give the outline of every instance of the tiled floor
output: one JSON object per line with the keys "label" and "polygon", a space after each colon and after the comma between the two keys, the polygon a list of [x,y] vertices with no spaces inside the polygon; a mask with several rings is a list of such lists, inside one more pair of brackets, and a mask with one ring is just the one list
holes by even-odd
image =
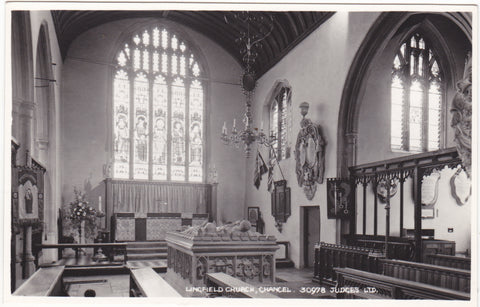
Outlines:
{"label": "tiled floor", "polygon": [[69,296],[84,296],[86,290],[93,289],[98,297],[129,297],[129,275],[100,275],[98,276],[82,276],[64,277],[64,283]]}

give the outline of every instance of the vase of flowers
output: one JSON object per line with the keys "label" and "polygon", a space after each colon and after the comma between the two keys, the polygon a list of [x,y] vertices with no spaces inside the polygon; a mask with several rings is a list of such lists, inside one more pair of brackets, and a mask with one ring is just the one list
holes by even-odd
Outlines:
{"label": "vase of flowers", "polygon": [[86,200],[85,194],[75,188],[74,189],[74,200],[68,204],[64,210],[64,216],[67,221],[66,228],[70,228],[71,232],[76,230],[78,234],[78,239],[77,243],[84,243],[82,238],[89,239],[93,239],[96,235],[97,230],[96,219],[96,209],[90,205],[89,201]]}

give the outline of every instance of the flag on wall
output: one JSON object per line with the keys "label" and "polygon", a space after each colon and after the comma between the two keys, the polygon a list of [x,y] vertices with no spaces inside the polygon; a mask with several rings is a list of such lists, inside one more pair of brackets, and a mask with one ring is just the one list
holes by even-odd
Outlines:
{"label": "flag on wall", "polygon": [[270,155],[269,165],[268,170],[268,191],[270,191],[271,192],[273,184],[273,180],[274,168],[276,160],[275,154],[274,150],[276,149],[271,148]]}
{"label": "flag on wall", "polygon": [[256,162],[255,166],[254,179],[254,184],[257,189],[259,189],[261,178],[268,170],[267,166],[263,159],[263,158],[258,150],[257,151]]}

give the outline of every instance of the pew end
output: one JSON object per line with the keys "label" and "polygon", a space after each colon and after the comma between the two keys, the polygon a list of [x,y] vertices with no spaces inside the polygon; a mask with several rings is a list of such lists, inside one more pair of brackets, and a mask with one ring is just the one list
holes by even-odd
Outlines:
{"label": "pew end", "polygon": [[133,269],[130,270],[130,285],[129,289],[130,293],[130,297],[181,297],[181,295],[160,276],[151,268],[145,267],[147,268]]}
{"label": "pew end", "polygon": [[66,266],[53,266],[38,269],[35,273],[16,290],[13,294],[15,296],[35,296],[39,297],[52,296],[68,296],[65,291],[62,277]]}

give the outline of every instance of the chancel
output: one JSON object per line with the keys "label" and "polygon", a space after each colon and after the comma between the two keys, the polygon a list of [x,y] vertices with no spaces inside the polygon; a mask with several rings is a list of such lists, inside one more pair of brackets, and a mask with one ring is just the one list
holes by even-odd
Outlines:
{"label": "chancel", "polygon": [[474,6],[396,11],[370,11],[348,5],[336,11],[313,5],[309,11],[258,10],[235,6],[213,11],[200,3],[198,11],[155,4],[147,9],[140,2],[135,10],[96,10],[92,2],[77,10],[33,10],[20,3],[7,3],[11,84],[7,84],[12,121],[5,124],[11,135],[11,214],[4,215],[11,226],[10,261],[11,298],[19,300],[24,296],[115,297],[212,297],[362,299],[407,299],[472,300],[471,265],[473,204],[471,183],[477,176],[472,164],[472,64],[476,62],[472,44]]}

